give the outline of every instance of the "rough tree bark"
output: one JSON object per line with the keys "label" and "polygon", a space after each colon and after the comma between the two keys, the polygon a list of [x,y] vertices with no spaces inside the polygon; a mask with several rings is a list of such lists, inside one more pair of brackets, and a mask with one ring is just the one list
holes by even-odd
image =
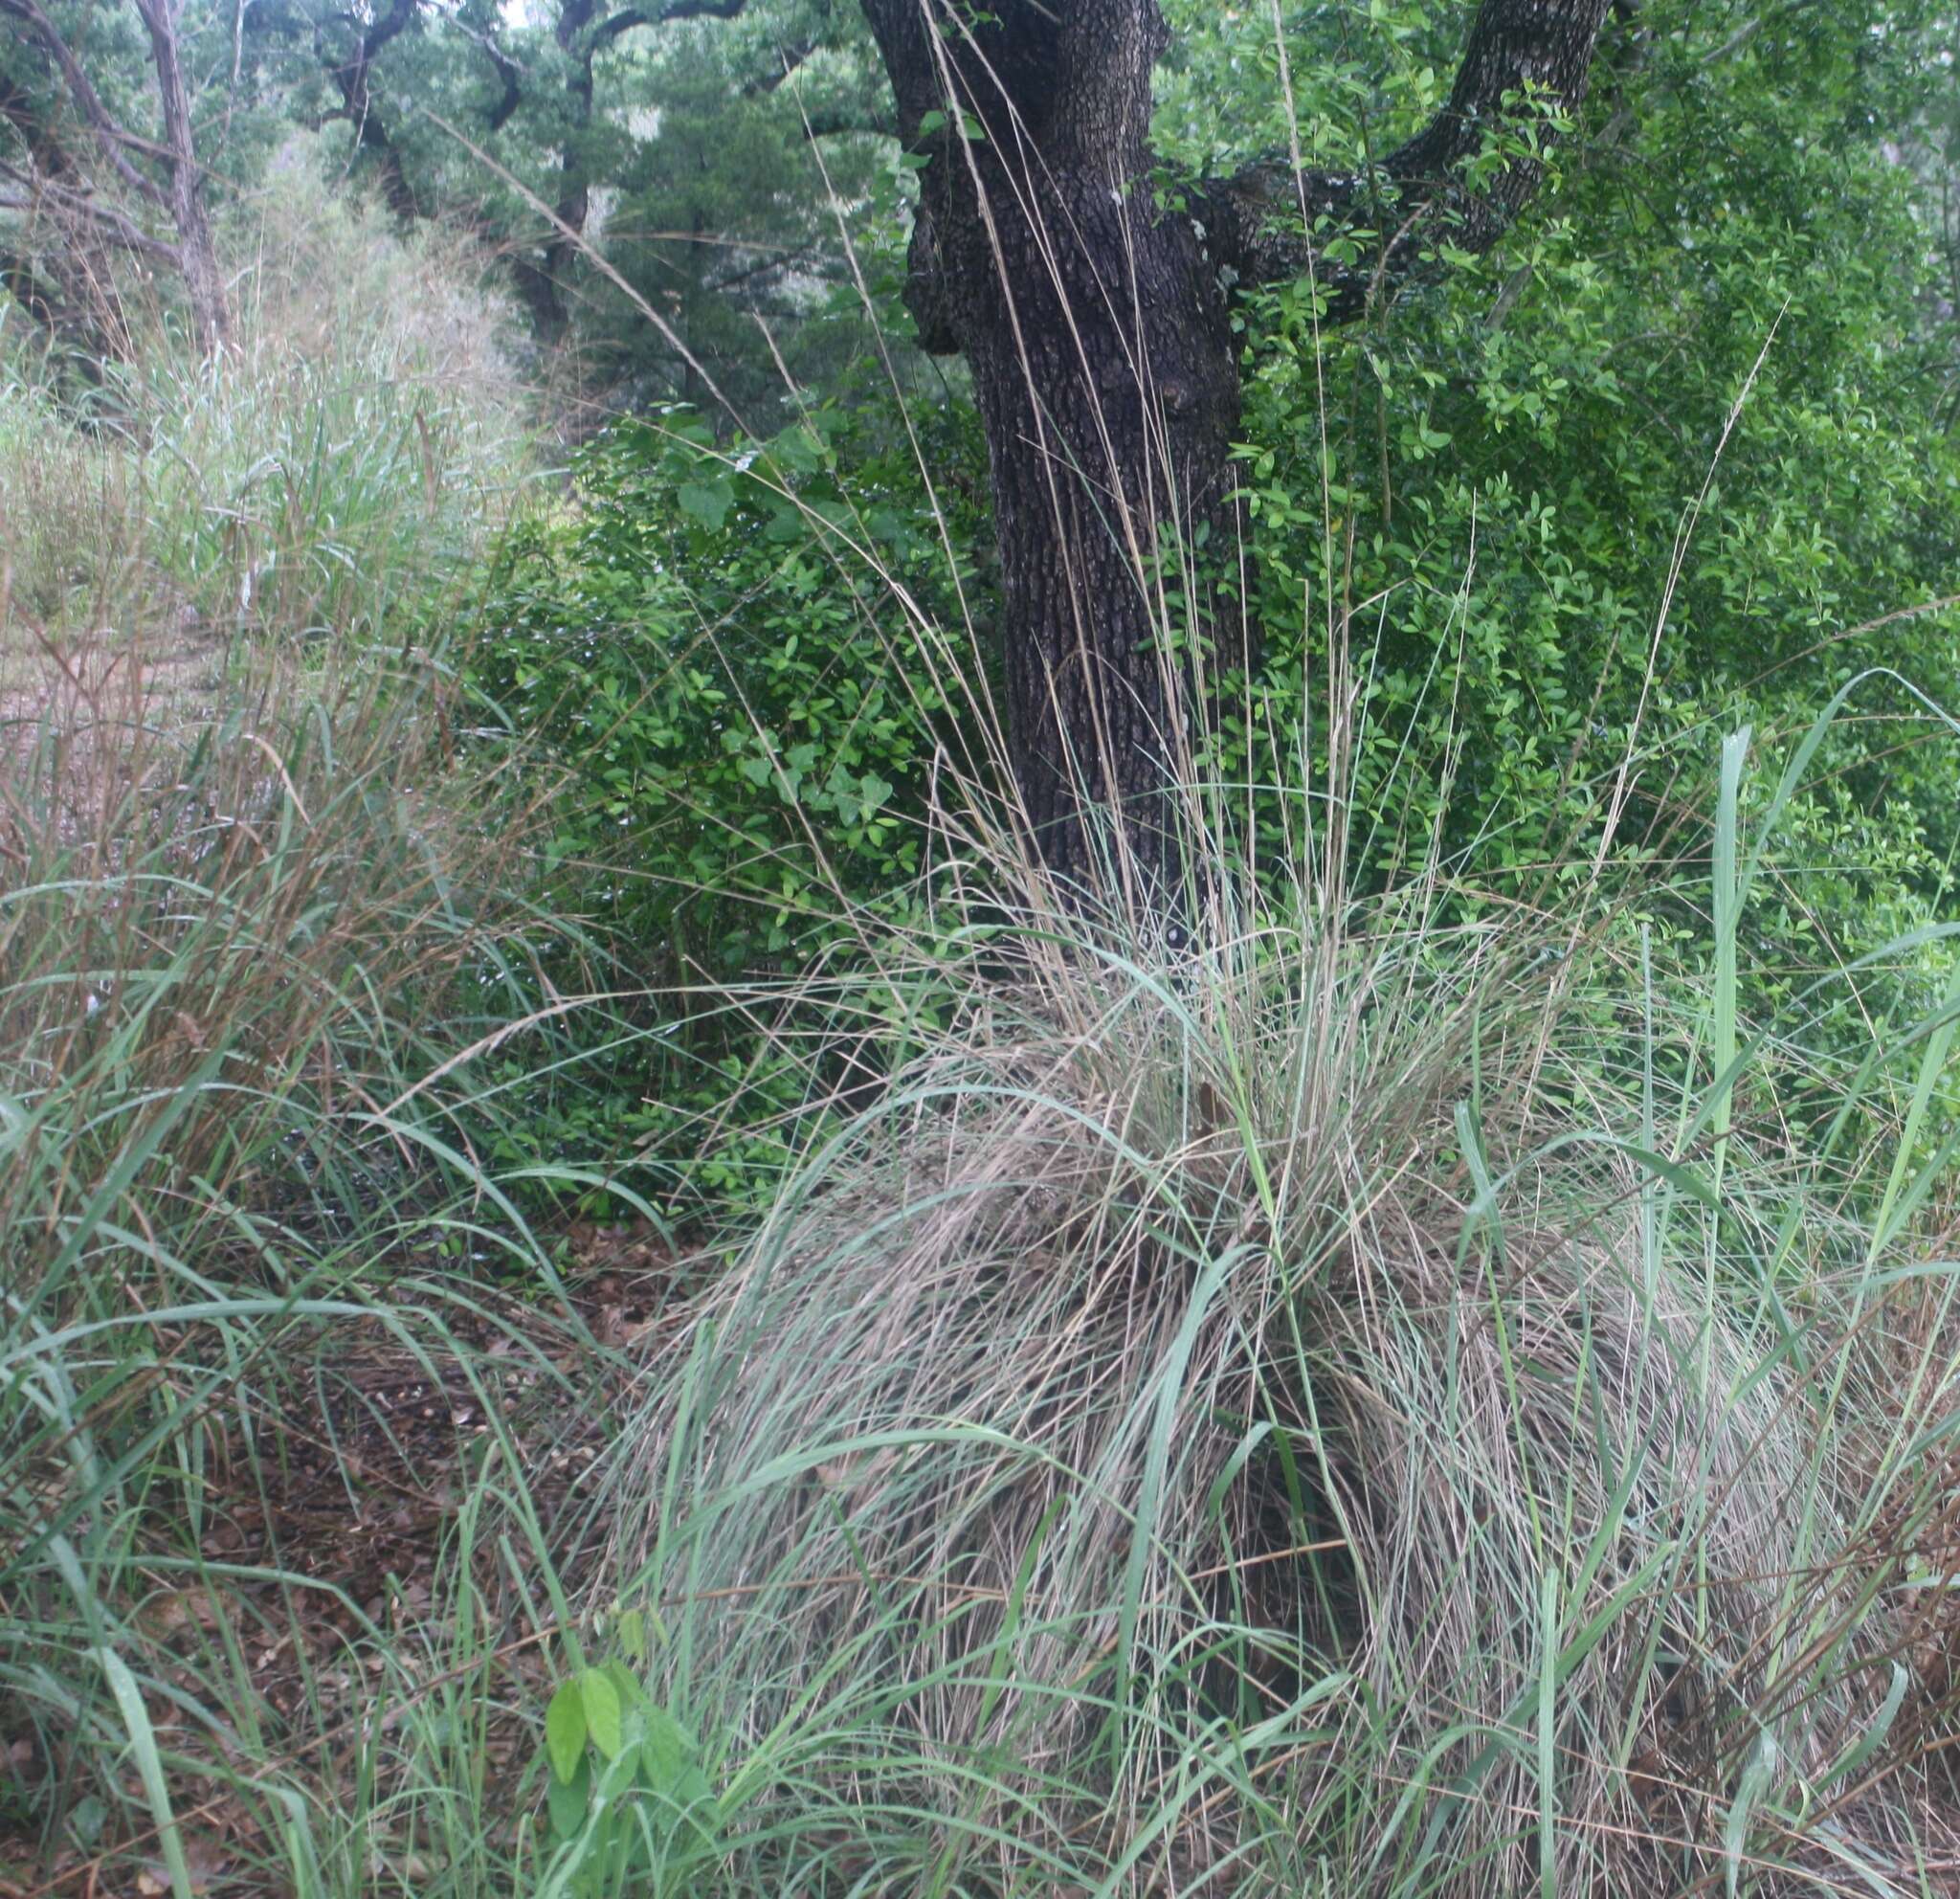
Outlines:
{"label": "rough tree bark", "polygon": [[[1538,184],[1539,166],[1521,154],[1470,190],[1462,170],[1526,87],[1563,108],[1578,104],[1608,0],[1481,0],[1449,102],[1434,122],[1369,176],[1330,176],[1270,164],[1197,189],[1185,212],[1159,214],[1152,203],[1151,73],[1169,37],[1154,0],[861,0],[896,96],[901,140],[924,160],[905,296],[926,349],[968,357],[990,451],[1002,576],[1010,751],[1027,818],[1050,865],[1087,883],[1104,880],[1112,856],[1133,893],[1165,895],[1178,869],[1168,840],[1184,708],[1175,669],[1156,650],[1163,624],[1157,571],[1171,545],[1188,547],[1226,493],[1241,395],[1228,305],[1232,286],[1316,273],[1334,322],[1359,315],[1374,288],[1410,272],[1438,235],[1472,252],[1491,244]],[[1383,233],[1364,265],[1335,268],[1324,255],[1328,237],[1365,228]]]}
{"label": "rough tree bark", "polygon": [[189,91],[181,65],[177,26],[183,0],[134,0],[149,38],[158,89],[166,159],[167,194],[175,229],[194,333],[201,355],[209,359],[226,346],[230,334],[229,303],[204,199],[204,169],[197,157]]}

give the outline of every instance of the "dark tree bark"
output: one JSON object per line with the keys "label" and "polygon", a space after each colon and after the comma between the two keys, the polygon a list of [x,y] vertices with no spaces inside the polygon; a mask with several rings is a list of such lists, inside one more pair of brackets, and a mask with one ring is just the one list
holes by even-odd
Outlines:
{"label": "dark tree bark", "polygon": [[[1159,214],[1152,205],[1151,72],[1169,38],[1156,0],[861,0],[895,93],[902,141],[924,159],[905,295],[926,349],[968,357],[990,450],[1002,577],[1010,751],[1026,816],[1050,865],[1089,884],[1106,881],[1111,860],[1133,894],[1163,902],[1179,867],[1168,841],[1185,707],[1177,667],[1157,650],[1164,628],[1161,561],[1218,516],[1241,399],[1228,304],[1231,286],[1316,272],[1334,322],[1360,315],[1374,289],[1410,273],[1439,235],[1472,252],[1491,244],[1539,183],[1539,165],[1518,156],[1471,191],[1461,169],[1503,118],[1507,97],[1530,85],[1557,107],[1578,103],[1607,0],[1481,0],[1446,110],[1370,176],[1326,176],[1271,164],[1197,190],[1187,212]],[[1330,235],[1381,232],[1365,265],[1335,269],[1323,254]]]}
{"label": "dark tree bark", "polygon": [[422,208],[372,94],[371,76],[378,56],[415,21],[421,0],[393,0],[388,10],[364,24],[349,12],[333,16],[336,23],[353,28],[353,37],[344,52],[329,50],[320,26],[315,29],[321,58],[344,102],[329,118],[345,120],[351,125],[357,152],[373,171],[389,210],[404,224],[418,218]]}
{"label": "dark tree bark", "polygon": [[229,303],[204,199],[204,170],[197,157],[189,91],[181,64],[177,28],[182,0],[135,0],[137,11],[149,36],[157,82],[167,159],[167,193],[175,229],[194,332],[201,354],[208,359],[225,347],[230,336]]}

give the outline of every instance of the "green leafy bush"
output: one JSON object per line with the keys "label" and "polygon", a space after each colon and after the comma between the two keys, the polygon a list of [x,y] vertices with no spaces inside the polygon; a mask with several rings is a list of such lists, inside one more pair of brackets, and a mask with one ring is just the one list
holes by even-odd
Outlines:
{"label": "green leafy bush", "polygon": [[[1712,58],[1683,24],[1677,46],[1670,11],[1649,16],[1655,40],[1557,159],[1556,218],[1529,217],[1488,258],[1459,258],[1364,325],[1323,333],[1310,281],[1277,286],[1244,301],[1246,611],[1262,647],[1250,680],[1228,679],[1211,763],[1226,781],[1326,782],[1330,724],[1306,710],[1335,651],[1351,666],[1357,866],[1378,884],[1437,849],[1481,895],[1539,902],[1600,865],[1705,860],[1708,733],[1748,723],[1769,743],[1798,735],[1838,690],[1852,686],[1850,708],[1786,816],[1781,860],[1803,868],[1801,900],[1783,887],[1758,910],[1755,947],[1783,997],[1940,913],[1960,844],[1960,755],[1937,708],[1960,709],[1954,609],[1937,603],[1960,591],[1960,445],[1929,401],[1952,331],[1925,305],[1927,231],[1911,174],[1877,146],[1870,125],[1907,115],[1897,66],[1835,39],[1767,35]],[[1306,63],[1301,110],[1322,162],[1343,163],[1340,71]],[[1767,95],[1799,105],[1816,135],[1793,141],[1760,110]],[[1627,233],[1630,179],[1676,180]],[[1258,815],[1264,857],[1276,856],[1282,807],[1269,799]],[[1844,984],[1830,1004],[1846,1025],[1871,1000]]]}
{"label": "green leafy bush", "polygon": [[973,620],[985,589],[966,550],[979,538],[971,418],[949,412],[925,449],[963,471],[964,485],[931,492],[904,437],[874,411],[818,410],[770,442],[721,453],[683,411],[613,431],[580,458],[571,505],[516,527],[501,545],[470,677],[495,736],[521,735],[563,779],[547,870],[549,907],[579,916],[614,955],[611,977],[625,995],[587,1019],[599,1043],[578,1084],[538,1104],[534,1138],[546,1147],[596,1134],[641,1144],[661,1195],[704,1191],[740,1200],[782,1160],[810,1097],[811,1076],[728,988],[798,976],[852,948],[922,869],[923,819],[933,801],[974,771],[973,709],[981,674]]}

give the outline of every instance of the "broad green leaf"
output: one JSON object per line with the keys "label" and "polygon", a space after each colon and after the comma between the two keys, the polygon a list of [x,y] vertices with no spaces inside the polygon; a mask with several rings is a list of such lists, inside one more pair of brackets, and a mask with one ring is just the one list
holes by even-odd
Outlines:
{"label": "broad green leaf", "polygon": [[676,491],[676,500],[684,512],[713,531],[721,531],[733,501],[732,486],[725,480],[719,480],[714,481],[681,483]]}
{"label": "broad green leaf", "polygon": [[711,1798],[711,1791],[699,1763],[699,1744],[694,1735],[666,1708],[652,1703],[646,1711],[646,1737],[642,1746],[642,1758],[649,1790],[681,1810]]}
{"label": "broad green leaf", "polygon": [[622,1662],[610,1658],[599,1669],[615,1688],[622,1713],[647,1702],[647,1691]]}
{"label": "broad green leaf", "polygon": [[591,1742],[610,1762],[617,1757],[623,1746],[621,1700],[617,1689],[601,1668],[587,1668],[579,1679],[579,1691],[583,1706],[585,1724]]}
{"label": "broad green leaf", "polygon": [[546,1724],[546,1747],[556,1779],[561,1783],[569,1781],[583,1759],[588,1731],[588,1723],[579,1685],[568,1682],[557,1689],[547,1709]]}
{"label": "broad green leaf", "polygon": [[551,1779],[547,1786],[547,1811],[554,1833],[562,1840],[575,1838],[584,1825],[590,1802],[590,1763],[581,1750],[575,1773],[568,1780]]}

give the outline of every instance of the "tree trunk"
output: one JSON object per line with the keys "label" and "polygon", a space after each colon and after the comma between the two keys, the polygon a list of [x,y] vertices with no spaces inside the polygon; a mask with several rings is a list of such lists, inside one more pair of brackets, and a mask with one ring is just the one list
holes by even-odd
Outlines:
{"label": "tree trunk", "polygon": [[[1172,862],[1165,846],[1182,712],[1155,574],[1160,553],[1211,514],[1224,487],[1240,392],[1225,298],[1190,219],[1156,215],[1147,181],[1151,72],[1167,37],[1154,4],[1088,0],[1071,24],[1031,4],[1008,4],[978,33],[930,34],[919,0],[865,0],[912,147],[926,156],[907,294],[925,347],[968,356],[990,453],[1003,587],[1003,635],[1011,752],[1025,815],[1047,862],[1072,880],[1165,879]],[[1070,43],[1086,31],[1102,49],[1092,68],[1070,66]]]}
{"label": "tree trunk", "polygon": [[164,143],[167,152],[167,193],[199,355],[208,360],[226,348],[230,336],[229,304],[203,194],[204,170],[197,160],[189,100],[179,56],[176,0],[137,0],[138,10],[149,36],[156,69]]}
{"label": "tree trunk", "polygon": [[565,0],[554,27],[554,36],[570,68],[566,90],[570,130],[561,149],[554,229],[543,246],[542,259],[523,273],[535,336],[546,348],[556,348],[569,329],[570,315],[567,294],[590,214],[590,189],[587,145],[593,113],[595,44],[588,31],[597,11],[598,0]]}
{"label": "tree trunk", "polygon": [[1607,0],[1483,0],[1449,108],[1370,178],[1326,177],[1268,166],[1194,193],[1197,216],[1155,211],[1148,140],[1152,70],[1169,38],[1156,0],[993,0],[982,11],[946,0],[861,0],[896,94],[902,139],[924,165],[906,295],[926,349],[968,356],[990,451],[1003,586],[1009,748],[1024,813],[1046,861],[1064,876],[1163,903],[1179,877],[1173,799],[1184,741],[1181,669],[1162,644],[1188,630],[1159,580],[1165,556],[1186,556],[1226,492],[1240,399],[1228,284],[1304,274],[1329,232],[1308,236],[1300,204],[1348,229],[1367,217],[1391,235],[1367,270],[1321,271],[1335,319],[1359,314],[1370,287],[1416,264],[1429,212],[1451,215],[1451,240],[1468,250],[1491,243],[1538,181],[1535,163],[1514,159],[1472,194],[1460,184],[1461,161],[1478,153],[1507,99],[1530,81],[1562,105],[1576,103]]}

